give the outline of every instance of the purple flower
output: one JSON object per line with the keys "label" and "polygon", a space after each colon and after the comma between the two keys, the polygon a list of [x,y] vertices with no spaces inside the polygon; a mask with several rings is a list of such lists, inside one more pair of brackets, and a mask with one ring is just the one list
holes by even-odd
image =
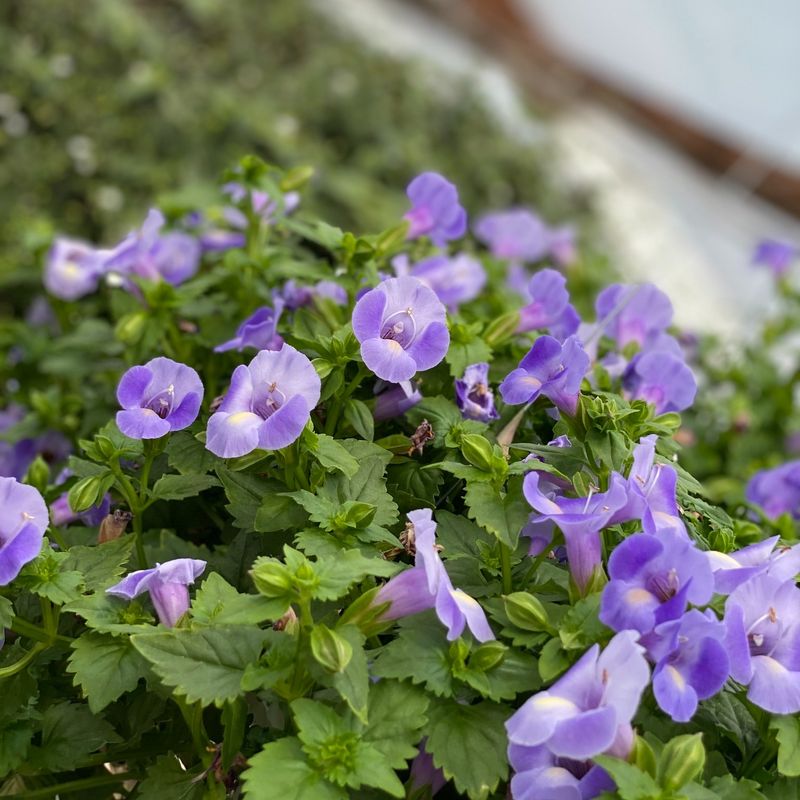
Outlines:
{"label": "purple flower", "polygon": [[424,797],[433,797],[444,787],[447,781],[442,769],[435,767],[432,757],[425,748],[425,739],[419,744],[419,752],[412,762],[409,775],[409,794],[413,797],[419,792],[427,788],[429,794]]}
{"label": "purple flower", "polygon": [[34,559],[40,552],[45,531],[48,525],[48,509],[43,499],[35,488],[19,483],[16,479],[8,477],[0,477],[0,587],[8,584],[16,577],[23,566]]}
{"label": "purple flower", "polygon": [[792,244],[770,239],[764,239],[758,243],[753,256],[753,263],[768,267],[776,277],[782,277],[788,272],[792,261],[800,255],[800,250]]}
{"label": "purple flower", "polygon": [[538,261],[548,253],[551,243],[550,233],[544,222],[535,214],[525,208],[514,208],[509,210],[489,213],[480,218],[475,227],[476,237],[486,244],[494,257],[515,262],[527,262]]}
{"label": "purple flower", "polygon": [[[282,203],[276,202],[268,193],[258,190],[250,190],[251,206],[254,213],[259,216],[265,221],[269,222],[278,217],[288,215],[297,208],[300,202],[300,194],[296,192],[287,192],[282,197]],[[223,186],[223,192],[229,196],[233,202],[240,203],[247,197],[248,191],[243,185],[231,181]],[[239,209],[225,208],[226,219],[234,226],[243,229],[247,227],[247,218]]]}
{"label": "purple flower", "polygon": [[680,617],[684,612],[687,602],[702,606],[711,599],[714,581],[707,557],[686,536],[670,531],[663,531],[656,535],[641,533],[635,534],[622,541],[613,551],[608,562],[610,581],[603,589],[599,619],[614,630],[634,629],[644,634],[651,632],[660,623]]}
{"label": "purple flower", "polygon": [[550,481],[541,481],[540,474],[534,471],[527,474],[523,484],[523,490],[526,500],[540,515],[529,517],[529,524],[548,521],[557,525],[564,535],[570,573],[578,589],[583,592],[589,584],[594,573],[602,564],[600,531],[609,524],[614,514],[626,503],[627,495],[624,479],[616,473],[612,474],[609,490],[604,493],[593,493],[586,497],[566,497],[556,494]]}
{"label": "purple flower", "polygon": [[762,573],[767,573],[782,581],[795,577],[800,571],[800,545],[775,548],[779,541],[780,536],[774,536],[731,553],[712,551],[706,552],[715,579],[715,592],[721,594],[729,594],[748,579]]}
{"label": "purple flower", "polygon": [[159,233],[165,222],[163,214],[158,209],[151,209],[140,229],[129,234],[110,254],[106,262],[106,269],[124,276],[136,276],[150,280],[162,279],[176,286],[190,278],[198,271],[200,256],[200,245],[196,238],[187,234],[178,232]]}
{"label": "purple flower", "polygon": [[792,714],[800,711],[800,592],[793,580],[783,581],[769,574],[760,574],[743,583],[727,598],[725,620],[727,632],[725,644],[731,661],[731,677],[740,683],[749,686],[748,699],[765,710],[777,714]]}
{"label": "purple flower", "polygon": [[320,280],[314,286],[312,290],[313,295],[317,297],[329,300],[340,306],[346,306],[349,300],[347,292],[343,287],[334,281],[328,280]]}
{"label": "purple flower", "polygon": [[653,675],[653,689],[657,704],[677,722],[688,722],[696,711],[699,701],[715,695],[722,687],[728,677],[730,665],[723,641],[725,637],[725,627],[709,609],[705,614],[693,608],[679,619],[669,621],[657,626],[654,633],[646,637],[648,654],[656,663]]}
{"label": "purple flower", "polygon": [[110,252],[97,249],[83,242],[59,237],[54,241],[48,254],[44,277],[44,285],[48,292],[62,300],[73,301],[96,291],[104,269],[105,260]]}
{"label": "purple flower", "polygon": [[604,333],[616,341],[618,347],[622,348],[634,341],[642,348],[650,338],[666,330],[672,322],[673,309],[668,296],[650,283],[637,286],[614,284],[609,286],[598,295],[595,305],[598,322]]}
{"label": "purple flower", "polygon": [[283,286],[279,289],[274,290],[273,295],[279,297],[287,310],[292,311],[310,304],[313,298],[313,291],[311,287],[297,283],[293,278],[285,282]]}
{"label": "purple flower", "polygon": [[424,398],[414,381],[405,381],[400,384],[388,384],[378,381],[376,385],[376,390],[380,389],[378,384],[382,384],[381,390],[376,395],[373,414],[375,421],[383,421],[401,416],[408,410],[418,404]]}
{"label": "purple flower", "polygon": [[540,336],[518,367],[504,379],[499,388],[502,397],[507,404],[516,405],[531,402],[541,394],[547,397],[561,410],[571,415],[575,414],[582,379],[589,367],[589,358],[576,337],[570,336],[563,344],[551,336]]}
{"label": "purple flower", "polygon": [[774,468],[760,471],[751,477],[746,488],[745,495],[748,502],[762,507],[765,515],[772,519],[777,519],[781,514],[789,512],[794,518],[800,518],[800,461],[795,460]]}
{"label": "purple flower", "polygon": [[283,343],[283,339],[277,332],[277,325],[283,309],[283,302],[276,296],[274,302],[274,309],[267,306],[258,309],[240,324],[235,337],[215,347],[214,352],[224,352],[234,349],[241,351],[247,348],[253,348],[257,350],[278,350]]}
{"label": "purple flower", "polygon": [[566,288],[566,280],[562,274],[550,268],[539,270],[531,279],[527,289],[532,301],[520,310],[520,322],[516,332],[520,333],[543,328],[555,328],[564,335],[558,338],[563,339],[576,332],[581,321],[574,307],[569,304],[569,295]]}
{"label": "purple flower", "polygon": [[123,375],[117,389],[117,398],[123,409],[116,414],[117,425],[122,433],[134,439],[157,439],[170,432],[187,428],[197,418],[204,393],[203,385],[196,371],[192,368],[164,357],[156,357],[143,366],[134,366]]}
{"label": "purple flower", "polygon": [[657,414],[682,411],[692,406],[697,390],[696,380],[691,370],[680,357],[664,352],[655,351],[636,355],[623,376],[623,388],[630,399],[641,399],[654,406]]}
{"label": "purple flower", "polygon": [[[26,438],[13,442],[0,440],[0,476],[16,478],[21,481],[35,457],[37,449],[35,440],[31,438]],[[0,434],[6,433],[25,418],[25,408],[16,404],[12,404],[0,412]]]}
{"label": "purple flower", "polygon": [[265,350],[258,353],[248,365],[240,365],[234,371],[229,389],[217,412],[212,415],[208,422],[206,447],[213,453],[224,458],[238,457],[249,453],[256,449],[278,450],[291,444],[299,437],[320,397],[321,382],[316,370],[307,357],[288,344],[284,344],[280,350]]}
{"label": "purple flower", "polygon": [[495,638],[480,604],[460,589],[454,589],[443,563],[439,556],[435,541],[436,526],[429,508],[409,512],[407,516],[412,526],[415,551],[415,565],[391,579],[382,586],[375,599],[375,605],[391,603],[383,615],[384,620],[394,620],[434,608],[439,619],[448,629],[447,640],[456,640],[467,626],[477,641],[484,642]]}
{"label": "purple flower", "polygon": [[549,252],[551,256],[558,265],[564,267],[568,266],[576,260],[577,255],[575,241],[575,232],[573,228],[569,226],[564,226],[559,228],[550,230],[549,237]]}
{"label": "purple flower", "polygon": [[615,635],[601,654],[598,644],[593,645],[565,674],[548,689],[529,698],[505,724],[510,745],[528,748],[544,746],[556,757],[583,760],[611,750],[620,738],[625,738],[643,692],[649,681],[649,669],[644,656],[644,648],[637,644],[638,634],[628,630]]}
{"label": "purple flower", "polygon": [[449,241],[462,237],[466,231],[467,219],[466,210],[460,205],[457,188],[438,173],[426,172],[414,178],[408,186],[406,192],[412,207],[403,217],[409,222],[408,239],[415,239],[421,236],[428,236],[434,244],[441,247]]}
{"label": "purple flower", "polygon": [[446,323],[446,311],[434,292],[414,277],[389,278],[366,293],[357,302],[352,315],[353,332],[361,345],[361,356],[367,367],[377,376],[392,383],[399,383],[413,377],[416,372],[429,369],[441,362],[448,350],[450,338]]}
{"label": "purple flower", "polygon": [[456,402],[464,418],[487,422],[500,418],[494,404],[494,395],[489,385],[488,374],[489,367],[488,363],[482,362],[467,367],[462,378],[455,380],[455,386]]}
{"label": "purple flower", "polygon": [[418,279],[433,290],[441,302],[451,311],[455,311],[460,304],[468,302],[478,297],[486,284],[487,276],[482,264],[477,260],[465,254],[460,254],[453,257],[438,255],[419,262],[410,268],[409,274]]}
{"label": "purple flower", "polygon": [[130,600],[148,590],[160,622],[168,627],[173,627],[189,608],[188,584],[193,584],[206,568],[207,562],[198,559],[180,558],[157,565],[153,568],[135,571],[113,586],[106,589],[106,593]]}

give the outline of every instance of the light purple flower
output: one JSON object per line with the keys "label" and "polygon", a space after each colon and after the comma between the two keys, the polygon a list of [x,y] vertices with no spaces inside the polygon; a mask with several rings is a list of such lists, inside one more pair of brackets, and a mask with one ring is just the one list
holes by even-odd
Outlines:
{"label": "light purple flower", "polygon": [[615,340],[619,348],[624,348],[628,343],[635,342],[642,348],[650,338],[666,330],[672,322],[673,312],[672,304],[667,296],[651,283],[638,286],[613,284],[603,290],[596,299],[595,307],[599,326],[603,329],[604,334]]}
{"label": "light purple flower", "polygon": [[551,241],[550,233],[545,223],[535,214],[525,208],[513,208],[509,210],[489,213],[480,218],[475,227],[476,237],[486,244],[494,257],[515,262],[531,262],[540,260],[549,252]]}
{"label": "light purple flower", "polygon": [[757,505],[761,506],[766,516],[772,519],[776,519],[784,513],[789,513],[796,519],[800,518],[800,461],[794,460],[774,468],[760,471],[751,477],[746,488],[745,495],[748,502]]}
{"label": "light purple flower", "polygon": [[488,376],[489,365],[485,361],[467,367],[462,378],[455,380],[456,403],[464,418],[485,422],[489,422],[500,417],[494,406],[494,395],[489,383]]}
{"label": "light purple flower", "polygon": [[[288,215],[298,207],[301,198],[299,192],[288,192],[283,195],[279,204],[267,193],[260,190],[250,190],[251,202],[251,207],[254,213],[259,216],[266,222],[270,222],[279,217]],[[228,195],[234,202],[240,203],[247,197],[248,191],[244,186],[235,182],[229,182],[222,187],[224,193]],[[247,228],[247,218],[240,210],[232,208],[226,208],[224,214],[229,223],[235,227],[242,229]]]}
{"label": "light purple flower", "polygon": [[529,748],[544,746],[556,757],[583,760],[608,751],[625,735],[650,677],[643,647],[637,644],[638,633],[628,630],[616,634],[603,651],[595,644],[558,680],[548,689],[529,698],[505,724],[510,745]]}
{"label": "light purple flower", "polygon": [[623,376],[623,387],[627,396],[631,399],[640,399],[654,406],[657,414],[682,411],[690,407],[694,401],[697,390],[697,384],[693,372],[680,357],[664,352],[656,351],[636,355]]}
{"label": "light purple flower", "polygon": [[187,428],[197,418],[204,394],[204,387],[196,371],[190,367],[165,357],[156,357],[144,365],[131,367],[122,377],[117,389],[117,398],[123,410],[116,413],[117,425],[122,433],[134,439],[157,439],[170,432]]}
{"label": "light purple flower", "polygon": [[725,627],[709,609],[705,614],[693,608],[678,619],[659,624],[653,633],[644,638],[649,656],[656,664],[653,674],[653,691],[658,704],[675,722],[687,722],[693,717],[699,702],[718,693],[729,676],[730,664],[724,644]]}
{"label": "light purple flower", "polygon": [[374,601],[376,605],[391,603],[383,615],[384,620],[394,620],[434,608],[439,619],[448,630],[447,639],[453,641],[459,637],[467,626],[477,641],[484,642],[495,638],[480,604],[464,592],[453,587],[435,544],[436,526],[430,508],[408,512],[407,518],[413,524],[415,554],[415,565],[391,579],[381,587]]}
{"label": "light purple flower", "polygon": [[446,310],[434,292],[413,276],[387,279],[361,297],[354,308],[352,320],[354,334],[361,344],[361,356],[367,367],[377,376],[392,383],[399,383],[413,377],[416,372],[429,369],[441,362],[448,350],[450,338],[446,323]]}
{"label": "light purple flower", "polygon": [[381,381],[376,381],[376,395],[373,416],[376,421],[383,421],[401,416],[408,410],[418,404],[423,398],[416,383],[412,381],[405,381],[400,384],[386,384]]}
{"label": "light purple flower", "polygon": [[274,300],[274,309],[267,306],[258,309],[240,324],[236,332],[236,336],[214,348],[214,352],[224,352],[234,349],[241,351],[247,348],[253,348],[257,350],[276,350],[280,348],[284,340],[277,332],[277,327],[283,308],[282,300],[276,296]]}
{"label": "light purple flower", "polygon": [[634,629],[643,634],[649,633],[660,623],[679,618],[688,604],[703,605],[712,598],[714,580],[707,557],[686,536],[670,531],[663,531],[656,535],[641,533],[630,536],[617,545],[608,560],[609,583],[604,587],[599,617],[602,622],[614,630]]}
{"label": "light purple flower", "polygon": [[200,245],[197,239],[189,234],[178,232],[160,233],[161,229],[165,223],[164,215],[157,209],[151,209],[140,229],[129,234],[110,254],[106,262],[106,269],[126,277],[136,276],[150,280],[162,279],[175,286],[179,285],[193,276],[199,268],[200,254]]}
{"label": "light purple flower", "polygon": [[551,336],[540,336],[518,367],[504,379],[499,388],[503,400],[511,406],[531,402],[541,395],[548,397],[559,409],[571,415],[575,414],[582,379],[589,367],[589,358],[575,336],[568,337],[563,344]]}
{"label": "light purple flower", "polygon": [[19,483],[16,479],[8,477],[0,477],[0,587],[8,584],[16,577],[23,566],[34,559],[41,550],[44,534],[48,525],[48,512],[47,507],[40,493],[33,487]]}
{"label": "light purple flower", "polygon": [[320,280],[314,286],[312,290],[313,296],[329,300],[340,306],[346,306],[349,300],[347,292],[341,285],[334,281],[328,280]]}
{"label": "light purple flower", "polygon": [[47,257],[44,276],[44,285],[49,293],[63,300],[73,301],[96,291],[100,280],[109,251],[99,250],[84,242],[58,237],[54,241]]}
{"label": "light purple flower", "polygon": [[462,237],[466,233],[467,219],[466,211],[460,204],[456,187],[442,176],[433,172],[425,172],[414,178],[408,186],[406,192],[412,206],[403,218],[409,222],[408,238],[412,240],[427,235],[436,246],[443,246],[449,241]]}
{"label": "light purple flower", "polygon": [[529,517],[529,523],[541,523],[548,521],[557,525],[564,535],[570,573],[578,589],[583,592],[602,563],[600,531],[609,525],[614,513],[625,505],[627,498],[626,486],[623,478],[616,473],[612,473],[609,489],[603,493],[593,493],[586,497],[565,497],[555,493],[551,482],[542,479],[538,472],[532,471],[526,475],[523,485],[523,490],[526,500],[540,515]]}
{"label": "light purple flower", "polygon": [[715,592],[721,594],[729,594],[747,580],[761,573],[767,573],[782,581],[795,578],[800,571],[800,544],[790,547],[777,547],[780,537],[776,535],[765,540],[752,544],[732,553],[713,551],[706,552],[715,579]]}
{"label": "light purple flower", "polygon": [[566,280],[562,274],[550,268],[545,268],[534,274],[529,283],[528,293],[532,301],[520,310],[520,322],[516,332],[520,333],[538,329],[555,329],[562,335],[556,338],[562,340],[576,332],[580,323],[580,318],[573,306],[569,302],[569,294],[566,288]]}
{"label": "light purple flower", "polygon": [[775,714],[793,714],[800,711],[800,592],[793,580],[783,581],[769,574],[759,574],[741,585],[727,598],[725,620],[727,632],[725,645],[731,661],[731,675],[737,682],[749,686],[748,699],[765,710]]}
{"label": "light purple flower", "polygon": [[457,310],[460,304],[468,302],[479,296],[487,281],[487,275],[481,263],[467,254],[459,254],[452,257],[439,255],[420,261],[411,267],[408,274],[420,280],[434,291],[441,302],[451,311]]}
{"label": "light purple flower", "polygon": [[106,593],[130,600],[146,591],[150,593],[151,599],[161,623],[172,628],[189,608],[189,600],[188,585],[193,584],[206,568],[207,562],[198,559],[180,558],[157,565],[153,568],[135,571],[113,586],[106,589]]}
{"label": "light purple flower", "polygon": [[234,371],[229,389],[217,412],[210,417],[208,424],[206,446],[212,453],[224,458],[243,456],[258,448],[269,450],[278,450],[292,443],[299,437],[320,397],[321,381],[316,371],[307,356],[285,343],[280,350],[265,350],[258,353],[248,365],[240,365]]}
{"label": "light purple flower", "polygon": [[573,263],[577,259],[577,254],[575,240],[575,232],[573,228],[569,226],[565,226],[551,229],[549,233],[549,253],[554,260],[559,266],[566,267]]}
{"label": "light purple flower", "polygon": [[768,267],[776,277],[782,277],[787,273],[792,263],[800,254],[800,250],[792,244],[772,239],[764,239],[758,243],[753,256],[753,263]]}

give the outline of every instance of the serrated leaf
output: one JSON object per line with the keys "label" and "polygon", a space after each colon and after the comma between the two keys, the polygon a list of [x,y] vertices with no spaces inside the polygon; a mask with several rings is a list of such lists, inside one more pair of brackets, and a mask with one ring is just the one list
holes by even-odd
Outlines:
{"label": "serrated leaf", "polygon": [[518,479],[509,482],[510,490],[503,495],[490,484],[482,482],[472,482],[467,485],[465,500],[469,510],[469,515],[477,524],[497,537],[502,542],[512,549],[516,547],[520,532],[526,523],[530,513],[530,508],[522,495],[518,485]]}
{"label": "serrated leaf", "polygon": [[254,524],[254,530],[261,532],[273,532],[287,530],[296,530],[302,528],[307,524],[308,516],[304,509],[289,493],[270,493],[264,497],[256,513]]}
{"label": "serrated leaf", "polygon": [[213,476],[201,474],[186,474],[182,475],[164,475],[154,485],[152,489],[152,498],[157,500],[172,501],[198,496],[204,490],[220,485],[219,480]]}
{"label": "serrated leaf", "polygon": [[777,765],[779,773],[790,778],[800,776],[800,719],[795,715],[773,716],[769,727],[776,731],[776,738],[779,744]]}
{"label": "serrated leaf", "polygon": [[26,758],[34,732],[33,723],[29,721],[12,722],[9,726],[0,729],[0,778],[4,777],[10,772],[18,767]]}
{"label": "serrated leaf", "polygon": [[[759,785],[757,782],[743,778],[737,780],[731,775],[726,775],[713,778],[709,783],[710,789],[720,798],[724,798],[724,800],[765,800],[765,795],[759,791]],[[788,794],[782,800],[790,800]]]}
{"label": "serrated leaf", "polygon": [[427,720],[426,712],[429,702],[424,692],[406,683],[390,680],[383,680],[370,687],[368,713],[369,725],[362,735],[364,739],[372,743],[386,758],[392,767],[399,769],[404,767],[406,761],[416,755],[416,745],[420,738],[421,732]]}
{"label": "serrated leaf", "polygon": [[362,438],[371,442],[374,437],[374,421],[373,416],[368,407],[363,401],[353,398],[349,398],[344,407],[344,418]]}
{"label": "serrated leaf", "polygon": [[617,785],[616,792],[622,800],[655,800],[662,797],[662,789],[651,776],[634,765],[620,759],[608,756],[595,756],[593,760],[605,769],[610,775]]}
{"label": "serrated leaf", "polygon": [[313,598],[321,600],[334,600],[343,595],[353,583],[360,581],[367,576],[390,577],[401,569],[401,565],[385,560],[379,557],[367,557],[357,550],[347,550],[334,557],[325,557],[318,559],[314,566],[314,571],[318,579],[317,585],[313,592]]}
{"label": "serrated leaf", "polygon": [[124,574],[134,545],[134,536],[123,536],[118,539],[93,546],[87,546],[77,545],[70,548],[63,566],[65,570],[79,572],[83,577],[86,589],[92,591],[104,589],[116,582],[118,578]]}
{"label": "serrated leaf", "polygon": [[10,627],[15,614],[12,601],[5,597],[0,597],[0,631]]}
{"label": "serrated leaf", "polygon": [[426,418],[432,427],[434,434],[432,445],[436,447],[443,447],[445,439],[452,429],[458,426],[462,421],[461,413],[453,401],[442,396],[426,397],[415,406],[406,412],[407,416],[413,425],[418,425]]}
{"label": "serrated leaf", "polygon": [[352,655],[345,669],[330,676],[329,680],[331,684],[345,701],[355,716],[362,722],[366,724],[369,692],[370,684],[366,653],[364,649],[364,637],[355,625],[347,625],[336,628],[336,633],[345,639],[350,645],[352,649]]}
{"label": "serrated leaf", "polygon": [[222,482],[229,503],[225,506],[232,516],[237,527],[247,530],[254,530],[257,514],[265,496],[271,493],[283,491],[286,487],[275,481],[269,481],[254,475],[244,472],[237,472],[220,465],[214,469]]}
{"label": "serrated leaf", "polygon": [[149,634],[138,634],[131,637],[131,642],[152,666],[156,673],[167,686],[173,687],[176,693],[184,695],[190,704],[199,700],[204,706],[215,704],[220,708],[225,701],[233,700],[242,694],[240,686],[245,668],[250,664],[257,662],[265,636],[260,629],[241,626],[230,626],[189,630],[179,629]]}
{"label": "serrated leaf", "polygon": [[171,754],[159,756],[155,763],[148,769],[146,778],[137,786],[137,799],[142,800],[199,800],[204,796],[205,783],[197,779],[203,770],[200,765],[188,770],[183,766],[176,756]]}
{"label": "serrated leaf", "polygon": [[84,619],[88,627],[115,635],[139,633],[148,630],[149,626],[154,620],[153,615],[145,610],[140,599],[135,600],[129,603],[122,599],[101,592],[81,597],[64,606],[64,610],[77,614]]}
{"label": "serrated leaf", "polygon": [[212,453],[188,431],[184,430],[175,432],[171,435],[166,447],[166,451],[169,465],[183,475],[193,474],[203,474],[208,472],[220,463],[220,459]]}
{"label": "serrated leaf", "polygon": [[324,434],[318,434],[316,441],[316,446],[313,450],[314,457],[318,460],[322,467],[328,471],[339,471],[349,478],[354,477],[359,470],[359,463],[341,443],[332,437]]}
{"label": "serrated leaf", "polygon": [[274,601],[260,595],[240,593],[217,573],[211,573],[200,586],[191,605],[191,616],[196,623],[207,625],[256,625],[264,621],[278,619],[285,610],[285,603]]}

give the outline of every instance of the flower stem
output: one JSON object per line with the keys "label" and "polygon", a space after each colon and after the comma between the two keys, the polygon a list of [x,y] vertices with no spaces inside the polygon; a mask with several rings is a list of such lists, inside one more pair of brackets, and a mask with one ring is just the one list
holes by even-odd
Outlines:
{"label": "flower stem", "polygon": [[513,587],[511,562],[510,558],[511,552],[509,546],[501,542],[500,545],[500,550],[503,590],[504,594],[511,594]]}
{"label": "flower stem", "polygon": [[[148,565],[143,543],[142,514],[143,508],[140,499],[131,482],[123,472],[116,457],[109,462],[109,466],[116,479],[118,489],[125,499],[133,516],[133,532],[138,564],[140,569],[145,569]],[[146,456],[145,464],[149,474],[149,467]],[[147,478],[146,473],[142,477]]]}
{"label": "flower stem", "polygon": [[11,629],[21,635],[39,642],[50,644],[53,640],[65,643],[70,643],[74,640],[70,637],[58,634],[51,634],[44,629],[19,617],[15,617],[12,621],[11,625]]}
{"label": "flower stem", "polygon": [[48,648],[44,642],[37,642],[21,659],[6,667],[0,668],[0,679],[11,677],[24,669],[34,658],[40,652]]}
{"label": "flower stem", "polygon": [[30,799],[37,798],[51,798],[63,794],[72,793],[79,790],[90,789],[96,787],[118,784],[130,780],[138,780],[139,775],[132,773],[121,773],[114,775],[108,774],[75,780],[24,791],[16,797]]}
{"label": "flower stem", "polygon": [[344,405],[349,398],[359,386],[363,380],[369,373],[369,369],[364,364],[360,364],[356,375],[347,385],[341,394],[335,397],[324,426],[324,433],[328,435],[334,435]]}
{"label": "flower stem", "polygon": [[201,761],[206,765],[209,759],[209,754],[207,750],[207,746],[209,739],[203,721],[203,707],[199,701],[190,705],[182,698],[173,695],[174,702],[179,706],[182,715],[191,734],[195,750]]}

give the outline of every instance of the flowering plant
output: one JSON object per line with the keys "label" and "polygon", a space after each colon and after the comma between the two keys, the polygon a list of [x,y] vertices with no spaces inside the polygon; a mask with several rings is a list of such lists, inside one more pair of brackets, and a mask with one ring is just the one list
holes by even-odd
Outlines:
{"label": "flowering plant", "polygon": [[[487,215],[474,230],[454,184],[431,172],[410,181],[408,212],[380,234],[357,237],[302,212],[308,169],[285,172],[249,157],[227,176],[229,212],[208,248],[187,229],[186,214],[157,214],[115,248],[57,241],[45,271],[60,328],[53,353],[35,360],[34,339],[19,339],[3,437],[8,449],[0,484],[0,677],[7,701],[0,719],[0,770],[5,794],[208,798],[506,798],[787,798],[800,771],[800,552],[793,529],[771,537],[743,506],[714,506],[682,464],[680,413],[693,403],[698,383],[683,347],[671,331],[672,304],[656,287],[614,284],[585,309],[575,238],[522,209]],[[769,515],[771,485],[788,495],[796,486],[792,469],[762,479],[749,499]],[[79,296],[92,295],[102,315],[81,320]]]}

